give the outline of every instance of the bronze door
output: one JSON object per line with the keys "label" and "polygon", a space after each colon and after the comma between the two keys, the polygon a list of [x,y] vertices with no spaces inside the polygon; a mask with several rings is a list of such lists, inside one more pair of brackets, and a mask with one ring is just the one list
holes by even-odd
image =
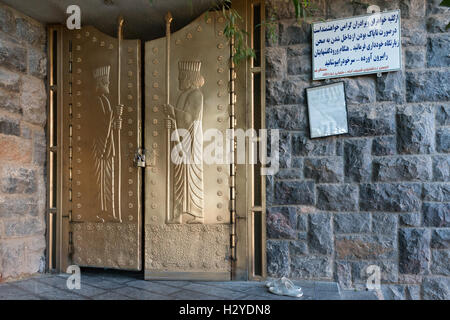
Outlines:
{"label": "bronze door", "polygon": [[145,145],[147,160],[145,175],[145,279],[231,280],[230,217],[230,165],[226,163],[211,163],[203,160],[208,152],[207,141],[212,141],[210,129],[216,129],[223,135],[218,145],[224,149],[226,132],[230,125],[230,45],[223,33],[225,23],[222,13],[210,13],[200,17],[184,28],[170,35],[170,19],[166,18],[168,26],[168,37],[146,42],[145,47]]}
{"label": "bronze door", "polygon": [[62,47],[62,70],[63,76],[62,112],[64,140],[63,158],[64,176],[63,193],[66,199],[64,211],[69,217],[71,259],[73,263],[82,266],[99,267],[136,270],[141,270],[141,183],[140,170],[134,166],[134,154],[141,145],[140,74],[140,42],[136,40],[120,40],[106,35],[91,27],[84,27],[80,30],[70,31],[64,28]]}

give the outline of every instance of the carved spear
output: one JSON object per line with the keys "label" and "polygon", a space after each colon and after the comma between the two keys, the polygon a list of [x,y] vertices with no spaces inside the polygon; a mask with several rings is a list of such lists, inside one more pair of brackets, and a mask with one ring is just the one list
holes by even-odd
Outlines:
{"label": "carved spear", "polygon": [[[171,189],[170,184],[171,148],[171,131],[172,123],[169,115],[166,121],[167,137],[166,162],[167,160],[166,167],[166,223],[169,223],[171,221],[170,216],[170,193]],[[166,105],[169,106],[170,102],[170,42],[171,28],[170,28],[173,18],[170,12],[168,12],[165,18],[166,22]]]}
{"label": "carved spear", "polygon": [[118,74],[117,81],[118,85],[117,90],[118,103],[117,110],[118,117],[117,130],[118,134],[117,138],[118,144],[118,181],[118,211],[119,221],[122,222],[121,209],[121,171],[122,165],[121,167],[122,162],[121,147],[121,118],[123,111],[123,106],[121,103],[121,63],[122,53],[121,48],[122,50],[123,28],[124,20],[122,16],[119,16],[118,21]]}

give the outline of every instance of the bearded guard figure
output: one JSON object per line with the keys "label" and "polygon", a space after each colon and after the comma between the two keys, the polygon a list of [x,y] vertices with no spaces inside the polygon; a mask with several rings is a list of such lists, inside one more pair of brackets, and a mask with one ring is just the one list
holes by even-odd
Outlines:
{"label": "bearded guard figure", "polygon": [[185,223],[196,224],[204,223],[204,200],[203,167],[203,131],[202,127],[203,111],[203,95],[200,89],[204,84],[204,78],[200,75],[201,62],[197,61],[180,61],[178,66],[179,68],[179,89],[181,93],[178,98],[176,108],[170,105],[166,106],[166,113],[171,120],[173,129],[170,140],[174,141],[171,155],[173,166],[173,211],[171,219],[167,223],[182,223],[184,215],[190,217]]}
{"label": "bearded guard figure", "polygon": [[[97,68],[93,72],[93,76],[96,82],[96,89],[98,106],[102,115],[98,120],[98,126],[99,134],[95,137],[93,145],[93,152],[97,182],[100,187],[100,192],[99,196],[102,215],[105,217],[110,217],[121,222],[121,209],[118,205],[117,192],[119,185],[119,179],[120,170],[117,159],[117,142],[122,126],[122,119],[123,107],[117,106],[114,111],[111,105],[109,98],[110,72],[110,66],[105,66]],[[99,219],[104,221],[103,217],[97,216]]]}

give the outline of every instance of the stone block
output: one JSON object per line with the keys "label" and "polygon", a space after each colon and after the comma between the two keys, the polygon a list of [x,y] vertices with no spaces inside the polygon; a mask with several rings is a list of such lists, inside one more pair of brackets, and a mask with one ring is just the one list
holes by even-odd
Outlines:
{"label": "stone block", "polygon": [[27,68],[26,50],[22,47],[5,41],[2,39],[0,39],[0,66],[4,67],[11,70],[22,72],[26,72]]}
{"label": "stone block", "polygon": [[446,105],[441,105],[436,107],[436,124],[440,126],[450,126],[450,105]]}
{"label": "stone block", "polygon": [[331,214],[310,214],[309,217],[308,244],[309,249],[311,253],[315,253],[319,254],[330,255],[333,251],[333,235],[331,223]]}
{"label": "stone block", "polygon": [[424,156],[399,156],[395,157],[386,157],[373,159],[373,180],[382,182],[409,181],[432,181],[432,167],[431,158]]}
{"label": "stone block", "polygon": [[302,255],[308,254],[308,249],[307,245],[305,241],[290,241],[289,244],[289,251],[291,256]]}
{"label": "stone block", "polygon": [[34,48],[30,48],[28,52],[28,71],[30,75],[43,79],[46,77],[47,73],[47,59],[46,54],[42,51]]}
{"label": "stone block", "polygon": [[311,26],[306,23],[299,23],[291,21],[285,22],[279,22],[280,45],[284,46],[289,45],[302,44],[307,43],[307,44],[311,43]]}
{"label": "stone block", "polygon": [[352,104],[357,104],[372,103],[376,101],[376,83],[375,78],[368,76],[363,77],[345,78],[343,80],[345,84],[346,99],[347,103]]}
{"label": "stone block", "polygon": [[31,22],[27,18],[17,17],[15,23],[16,21],[16,30],[15,34],[16,38],[20,39],[29,44],[35,46],[41,46],[45,45],[46,37],[45,29],[42,25]]}
{"label": "stone block", "polygon": [[26,140],[13,136],[6,136],[0,134],[0,146],[1,144],[0,153],[0,161],[11,162],[17,164],[22,163],[20,164],[30,163],[32,158],[31,145],[30,141]]}
{"label": "stone block", "polygon": [[446,26],[448,25],[449,21],[448,16],[429,16],[427,19],[426,23],[427,27],[427,31],[430,33],[442,33],[446,32]]}
{"label": "stone block", "polygon": [[407,18],[421,18],[425,16],[426,12],[426,1],[422,0],[400,0],[399,7],[400,8],[402,13],[402,17]]}
{"label": "stone block", "polygon": [[367,272],[367,268],[370,266],[378,266],[380,269],[381,282],[386,283],[394,283],[398,281],[398,268],[397,263],[391,260],[371,260],[367,261],[357,261],[351,262],[352,274],[351,273],[353,284],[362,284],[366,285],[369,275]]}
{"label": "stone block", "polygon": [[400,226],[411,227],[419,227],[421,224],[421,214],[419,213],[401,213],[403,214],[399,214],[399,222]]}
{"label": "stone block", "polygon": [[286,77],[287,69],[287,54],[285,48],[275,47],[270,47],[266,49],[266,77],[269,78],[278,78],[278,79]]}
{"label": "stone block", "polygon": [[392,155],[396,154],[396,137],[394,136],[382,136],[378,137],[375,137],[372,142],[372,155],[377,156],[385,156]]}
{"label": "stone block", "polygon": [[423,200],[425,201],[442,202],[450,202],[450,183],[429,183],[423,185]]}
{"label": "stone block", "polygon": [[28,122],[41,126],[45,124],[47,119],[46,112],[46,91],[44,81],[40,79],[34,77],[28,76],[24,76],[22,81],[23,85],[22,84],[21,102],[24,116],[23,119]]}
{"label": "stone block", "polygon": [[277,240],[268,240],[266,244],[267,262],[267,272],[269,276],[276,277],[280,277],[284,276],[288,277],[290,272],[289,253],[289,244],[287,241]]}
{"label": "stone block", "polygon": [[450,276],[450,250],[432,250],[432,256],[431,267],[430,269],[432,274],[437,275]]}
{"label": "stone block", "polygon": [[267,237],[270,239],[297,239],[297,213],[294,207],[272,207],[267,210]]}
{"label": "stone block", "polygon": [[417,102],[430,101],[434,102],[443,101],[448,101],[450,98],[450,75],[447,71],[427,70],[429,71],[406,72],[406,84],[407,102]]}
{"label": "stone block", "polygon": [[20,115],[23,113],[22,110],[19,99],[19,95],[15,92],[8,91],[0,89],[0,110],[4,110],[11,113],[15,113]]}
{"label": "stone block", "polygon": [[450,227],[450,202],[445,203],[431,202],[424,202],[422,210],[423,210],[423,222],[425,226],[432,227]]}
{"label": "stone block", "polygon": [[319,183],[335,183],[344,181],[344,168],[343,161],[342,157],[330,157],[326,158],[306,158],[304,161],[304,172],[305,178],[314,180]]}
{"label": "stone block", "polygon": [[266,127],[272,129],[299,130],[306,130],[307,126],[307,119],[306,108],[302,105],[283,105],[285,106],[269,107],[266,108]]}
{"label": "stone block", "polygon": [[431,248],[438,249],[450,249],[450,228],[438,228],[436,229],[432,229],[431,234]]}
{"label": "stone block", "polygon": [[355,185],[341,184],[339,185],[332,184],[328,185],[317,185],[317,192],[318,196],[317,201],[317,208],[321,210],[334,211],[353,211],[357,209],[358,205],[358,189]]}
{"label": "stone block", "polygon": [[310,139],[303,134],[294,133],[292,136],[292,151],[295,156],[333,156],[335,153],[336,143],[336,139],[332,138]]}
{"label": "stone block", "polygon": [[396,258],[397,252],[397,241],[396,237],[383,235],[377,235],[336,235],[335,243],[336,253],[336,259],[353,260],[367,260],[390,259]]}
{"label": "stone block", "polygon": [[450,127],[441,127],[443,128],[438,128],[436,131],[436,151],[440,153],[450,153]]}
{"label": "stone block", "polygon": [[431,257],[430,252],[430,230],[426,229],[410,228],[399,228],[399,237],[398,241],[399,245],[399,272],[406,274],[426,274],[428,271]]}
{"label": "stone block", "polygon": [[6,33],[10,33],[14,32],[15,28],[15,22],[14,15],[10,9],[4,6],[0,6],[0,30]]}
{"label": "stone block", "polygon": [[[427,53],[427,65],[429,68],[438,67],[448,67],[450,64],[450,58],[448,52],[450,52],[450,34],[446,34],[436,37],[432,37],[428,38]],[[447,86],[448,89],[448,83]]]}
{"label": "stone block", "polygon": [[395,134],[395,106],[383,104],[384,105],[367,105],[363,106],[359,105],[355,106],[349,106],[348,110],[349,128],[349,135],[356,137],[368,136],[389,135]]}
{"label": "stone block", "polygon": [[412,106],[407,106],[399,109],[397,115],[397,147],[399,153],[410,154],[426,154],[433,153],[435,148],[434,140],[434,111],[431,106],[425,105],[416,105]]}
{"label": "stone block", "polygon": [[450,181],[450,157],[447,155],[443,155],[441,156],[434,156],[432,157],[433,165],[433,180],[436,181]]}
{"label": "stone block", "polygon": [[446,277],[426,277],[423,281],[422,285],[423,295],[423,300],[450,300],[450,278]]}
{"label": "stone block", "polygon": [[421,208],[421,185],[417,184],[410,184],[402,183],[398,184],[384,183],[379,183],[375,184],[362,184],[360,187],[360,210],[365,211],[403,212],[418,212]]}
{"label": "stone block", "polygon": [[404,74],[400,71],[392,72],[384,73],[379,77],[376,78],[377,101],[393,101],[397,103],[402,103],[404,100]]}
{"label": "stone block", "polygon": [[425,60],[426,53],[424,49],[420,47],[407,47],[405,50],[405,65],[406,69],[415,69],[424,68],[425,66]]}
{"label": "stone block", "polygon": [[19,136],[20,136],[21,133],[19,121],[6,118],[4,118],[0,117],[0,134],[6,135]]}
{"label": "stone block", "polygon": [[276,181],[275,184],[275,190],[274,201],[276,204],[283,205],[291,204],[292,205],[313,205],[315,201],[314,182],[310,181]]}
{"label": "stone block", "polygon": [[327,279],[332,277],[332,261],[331,257],[323,256],[309,255],[307,256],[293,256],[290,263],[291,275],[289,275],[293,278],[308,279],[322,279],[327,278]]}
{"label": "stone block", "polygon": [[21,84],[21,79],[20,77],[17,73],[9,71],[3,68],[0,68],[0,88],[8,90],[8,91],[19,92]]}
{"label": "stone block", "polygon": [[350,139],[345,141],[344,147],[345,175],[345,182],[366,182],[371,180],[371,139]]}
{"label": "stone block", "polygon": [[426,46],[427,42],[427,38],[426,25],[424,19],[402,19],[401,24],[402,45],[405,47],[410,46]]}
{"label": "stone block", "polygon": [[398,219],[397,215],[390,213],[375,213],[373,214],[372,215],[372,232],[376,234],[390,235],[394,235],[397,233],[398,223]]}
{"label": "stone block", "polygon": [[366,213],[344,213],[340,214],[334,214],[334,232],[337,233],[347,234],[352,233],[366,233],[370,232],[371,226],[370,228],[370,223],[371,219],[370,214]]}

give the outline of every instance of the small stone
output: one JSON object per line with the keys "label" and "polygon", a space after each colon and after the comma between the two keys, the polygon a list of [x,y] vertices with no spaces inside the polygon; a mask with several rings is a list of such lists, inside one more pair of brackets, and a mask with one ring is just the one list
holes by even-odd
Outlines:
{"label": "small stone", "polygon": [[423,222],[425,226],[432,227],[450,227],[450,203],[425,202],[423,204]]}
{"label": "small stone", "polygon": [[337,233],[365,233],[370,232],[370,214],[364,213],[345,213],[341,214],[334,214],[334,231]]}
{"label": "small stone", "polygon": [[18,121],[14,120],[4,119],[0,118],[0,134],[11,135],[16,136],[20,136],[21,131],[20,128]]}
{"label": "small stone", "polygon": [[408,228],[399,228],[399,272],[406,274],[426,274],[430,261],[430,230],[426,229]]}
{"label": "small stone", "polygon": [[37,191],[37,187],[36,174],[34,170],[22,168],[4,167],[2,174],[2,177],[0,190],[5,193],[10,194],[31,194]]}
{"label": "small stone", "polygon": [[308,254],[308,249],[306,243],[303,241],[290,241],[289,244],[289,251],[291,256],[299,255],[303,255]]}
{"label": "small stone", "polygon": [[22,110],[20,103],[18,94],[16,92],[12,92],[3,90],[0,90],[0,108],[4,110],[9,112],[14,113],[21,115],[23,113]]}
{"label": "small stone", "polygon": [[35,48],[30,48],[28,54],[28,62],[29,74],[38,77],[42,79],[46,77],[47,71],[47,60],[46,56],[42,51],[34,49]]}
{"label": "small stone", "polygon": [[333,184],[327,185],[318,185],[317,188],[318,197],[317,202],[317,208],[321,210],[336,211],[353,211],[357,209],[358,205],[358,189],[356,186],[345,184],[341,184],[337,185]]}
{"label": "small stone", "polygon": [[295,208],[284,207],[276,208],[278,207],[269,208],[267,216],[267,234],[268,238],[273,239],[296,239],[297,237],[296,226],[297,228],[297,213],[295,212]]}
{"label": "small stone", "polygon": [[17,73],[8,71],[2,68],[0,68],[0,88],[6,89],[6,90],[15,92],[19,92],[20,88],[21,82],[20,76]]}

